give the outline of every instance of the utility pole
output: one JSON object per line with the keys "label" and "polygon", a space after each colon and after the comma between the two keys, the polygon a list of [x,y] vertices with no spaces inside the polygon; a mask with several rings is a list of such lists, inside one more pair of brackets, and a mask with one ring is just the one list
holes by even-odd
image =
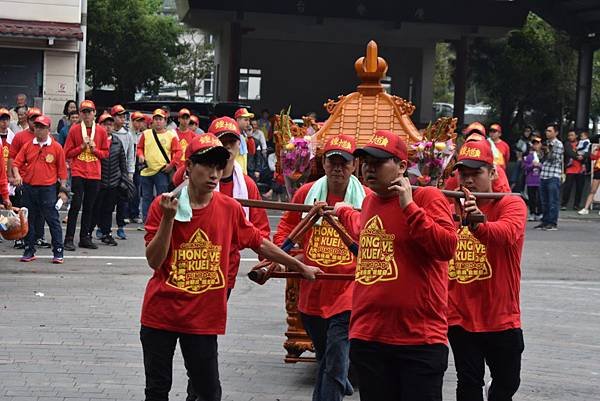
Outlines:
{"label": "utility pole", "polygon": [[79,54],[78,84],[77,87],[77,96],[79,103],[85,99],[86,75],[86,64],[87,42],[87,0],[81,0],[81,28],[83,35],[83,39],[80,45]]}

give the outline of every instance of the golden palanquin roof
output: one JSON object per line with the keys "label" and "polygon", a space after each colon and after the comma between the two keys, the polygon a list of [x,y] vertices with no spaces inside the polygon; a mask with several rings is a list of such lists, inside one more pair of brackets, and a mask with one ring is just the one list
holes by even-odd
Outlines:
{"label": "golden palanquin roof", "polygon": [[386,61],[382,58],[377,56],[377,44],[371,40],[367,46],[366,57],[359,58],[355,63],[355,69],[362,82],[357,88],[357,92],[343,96],[339,96],[337,101],[330,100],[324,105],[330,116],[316,134],[318,148],[322,148],[329,137],[342,133],[355,136],[357,146],[364,146],[376,130],[387,130],[398,134],[407,143],[419,142],[422,137],[410,118],[416,107],[412,103],[399,97],[385,93],[381,80],[386,74],[388,66]]}

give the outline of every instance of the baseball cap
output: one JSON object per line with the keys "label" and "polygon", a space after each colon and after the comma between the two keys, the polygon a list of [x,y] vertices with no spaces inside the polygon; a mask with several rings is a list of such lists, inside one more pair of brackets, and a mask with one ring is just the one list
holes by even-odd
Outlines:
{"label": "baseball cap", "polygon": [[342,134],[334,136],[327,141],[324,147],[324,156],[329,157],[334,155],[338,155],[342,156],[345,160],[350,161],[354,160],[353,154],[356,150],[356,146],[355,139],[348,135]]}
{"label": "baseball cap", "polygon": [[142,113],[138,111],[136,111],[131,114],[131,120],[134,121],[141,120],[145,119],[145,115]]}
{"label": "baseball cap", "polygon": [[166,111],[162,109],[158,108],[153,111],[152,117],[159,116],[164,117],[162,118],[167,119],[168,116]]}
{"label": "baseball cap", "polygon": [[49,117],[45,115],[39,115],[34,121],[35,124],[39,124],[49,128],[50,127],[52,122],[50,117]]}
{"label": "baseball cap", "polygon": [[199,125],[199,120],[197,116],[193,115],[191,115],[190,118],[190,122],[192,122],[196,124],[197,125]]}
{"label": "baseball cap", "polygon": [[474,122],[470,124],[463,130],[463,134],[468,135],[474,132],[478,132],[482,135],[486,136],[486,129],[485,129],[484,125],[479,122]]}
{"label": "baseball cap", "polygon": [[185,155],[187,160],[194,155],[202,155],[210,151],[218,152],[218,155],[222,156],[226,161],[229,157],[229,151],[225,148],[223,146],[220,140],[216,136],[211,133],[206,133],[197,136],[190,142],[186,148]]}
{"label": "baseball cap", "polygon": [[110,111],[110,115],[114,117],[115,116],[120,114],[124,114],[126,111],[124,107],[122,105],[118,104],[113,106]]}
{"label": "baseball cap", "polygon": [[90,100],[83,100],[80,104],[79,110],[81,111],[88,110],[96,110],[96,107],[94,102]]}
{"label": "baseball cap", "polygon": [[111,110],[111,114],[104,112],[98,119],[98,123],[100,124],[107,120],[108,119],[110,119],[114,121],[113,115]]}
{"label": "baseball cap", "polygon": [[33,107],[28,109],[27,114],[26,114],[28,119],[32,119],[38,116],[41,116],[42,114],[42,113],[40,109],[36,107]]}
{"label": "baseball cap", "polygon": [[493,153],[490,145],[487,140],[472,140],[464,143],[460,149],[458,155],[458,160],[453,169],[455,169],[461,166],[478,169],[479,168],[488,165],[493,165],[494,161]]}
{"label": "baseball cap", "polygon": [[233,119],[229,117],[221,117],[212,121],[212,122],[207,131],[219,138],[227,134],[231,134],[235,135],[240,140],[240,131],[238,123]]}
{"label": "baseball cap", "polygon": [[249,112],[246,108],[241,108],[236,111],[234,117],[236,118],[234,119],[243,118],[254,118],[254,114]]}
{"label": "baseball cap", "polygon": [[368,155],[373,157],[382,159],[396,157],[402,160],[408,160],[408,151],[406,145],[400,136],[390,131],[381,130],[375,132],[369,141],[364,147],[357,149],[353,153],[354,156],[361,157]]}
{"label": "baseball cap", "polygon": [[502,128],[500,124],[495,123],[490,126],[490,131],[494,130],[498,132],[502,133]]}
{"label": "baseball cap", "polygon": [[5,116],[5,115],[10,117],[10,113],[8,109],[4,108],[0,108],[0,116]]}
{"label": "baseball cap", "polygon": [[187,108],[184,108],[180,109],[178,114],[180,117],[186,115],[191,116],[191,112]]}

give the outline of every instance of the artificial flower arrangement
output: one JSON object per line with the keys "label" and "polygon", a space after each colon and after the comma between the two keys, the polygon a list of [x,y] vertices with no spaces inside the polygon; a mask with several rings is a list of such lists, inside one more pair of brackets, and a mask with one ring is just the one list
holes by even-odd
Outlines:
{"label": "artificial flower arrangement", "polygon": [[432,124],[430,123],[423,133],[423,137],[422,141],[411,144],[409,150],[409,166],[407,171],[411,184],[422,186],[434,186],[439,187],[443,185],[443,180],[447,178],[448,174],[452,167],[456,145],[455,146],[457,118],[442,117]]}
{"label": "artificial flower arrangement", "polygon": [[301,127],[294,123],[290,115],[291,106],[287,110],[283,110],[275,117],[274,132],[277,158],[276,173],[282,174],[285,179],[286,188],[290,197],[307,180],[311,170],[311,161],[313,153],[311,151],[311,136],[306,133],[306,127]]}

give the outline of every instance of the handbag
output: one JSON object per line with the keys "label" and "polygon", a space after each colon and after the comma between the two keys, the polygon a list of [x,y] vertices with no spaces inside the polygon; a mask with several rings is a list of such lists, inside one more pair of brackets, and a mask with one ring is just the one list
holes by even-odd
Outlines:
{"label": "handbag", "polygon": [[127,176],[123,175],[119,183],[118,190],[119,198],[122,200],[131,200],[137,196],[137,189],[132,180]]}

